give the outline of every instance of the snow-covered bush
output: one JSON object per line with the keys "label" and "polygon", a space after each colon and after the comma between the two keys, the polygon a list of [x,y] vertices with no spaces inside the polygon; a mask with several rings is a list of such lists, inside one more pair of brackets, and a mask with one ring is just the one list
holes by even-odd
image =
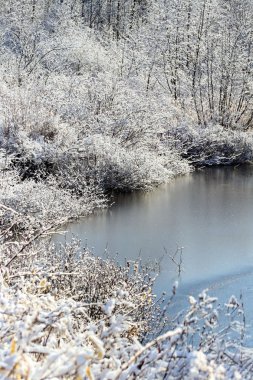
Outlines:
{"label": "snow-covered bush", "polygon": [[81,216],[86,216],[98,208],[104,207],[106,204],[104,197],[96,186],[90,186],[83,184],[83,193],[82,197],[78,197],[69,191],[59,188],[58,184],[54,178],[48,178],[47,182],[31,180],[21,181],[17,173],[8,171],[2,171],[0,175],[0,207],[1,219],[0,226],[8,231],[8,236],[30,233],[30,227],[33,233],[41,228],[50,225],[56,225],[66,223],[71,219],[77,218]]}
{"label": "snow-covered bush", "polygon": [[102,187],[106,189],[125,191],[141,189],[149,189],[156,185],[166,182],[177,174],[184,174],[190,171],[190,168],[186,161],[181,159],[175,150],[172,150],[166,154],[162,151],[148,149],[144,147],[138,147],[126,148],[117,138],[103,138],[96,136],[93,141],[94,147],[94,154],[96,158],[96,164],[95,168],[97,177]]}
{"label": "snow-covered bush", "polygon": [[[13,379],[18,378],[25,379],[108,379],[112,380],[135,379],[195,379],[250,379],[252,374],[251,369],[251,350],[242,348],[239,343],[244,331],[243,310],[239,302],[233,296],[224,307],[228,323],[225,327],[219,324],[219,316],[222,312],[221,308],[216,309],[216,299],[209,297],[206,292],[201,293],[198,299],[190,298],[190,308],[172,329],[144,344],[139,340],[143,325],[148,322],[150,314],[145,311],[152,309],[154,299],[149,287],[140,287],[140,283],[148,285],[135,268],[131,275],[130,268],[120,269],[111,261],[106,262],[89,255],[87,250],[84,256],[80,257],[78,266],[68,267],[65,260],[58,266],[50,266],[50,262],[40,264],[36,262],[18,269],[13,259],[11,266],[2,266],[0,292],[1,316],[1,330],[0,343],[1,371],[0,378]],[[23,251],[20,263],[30,258],[32,251],[30,246],[29,251]],[[36,257],[40,256],[40,252],[34,252]],[[83,275],[85,279],[77,286]],[[67,252],[71,253],[71,247],[67,247]],[[100,284],[96,284],[100,275]],[[111,290],[107,285],[113,285]],[[102,285],[104,280],[105,289]]]}
{"label": "snow-covered bush", "polygon": [[252,132],[245,132],[229,129],[225,129],[220,126],[210,126],[207,128],[184,126],[180,128],[172,128],[167,132],[166,139],[167,144],[181,152],[181,155],[194,165],[199,166],[226,165],[240,164],[252,162],[253,156],[253,136]]}
{"label": "snow-covered bush", "polygon": [[[114,46],[116,58],[112,65],[112,54],[93,33],[86,28],[81,29],[77,26],[68,26],[69,34],[57,35],[54,42],[49,39],[49,54],[39,61],[39,65],[23,82],[11,81],[7,76],[5,85],[0,90],[1,103],[0,146],[7,155],[13,154],[12,162],[22,179],[33,178],[44,178],[53,175],[59,187],[69,191],[78,196],[85,194],[84,184],[98,184],[103,190],[114,189],[126,191],[138,189],[149,189],[169,179],[175,175],[189,172],[190,168],[175,149],[165,152],[160,142],[158,131],[165,129],[170,111],[166,98],[146,94],[142,78],[136,78],[128,82],[129,78],[121,78],[117,70],[121,61],[120,57],[121,47]],[[73,71],[71,63],[78,61],[79,68]],[[41,35],[42,44],[47,35]],[[58,51],[53,50],[56,43]],[[43,65],[50,67],[47,71]],[[52,61],[57,66],[53,68]]]}

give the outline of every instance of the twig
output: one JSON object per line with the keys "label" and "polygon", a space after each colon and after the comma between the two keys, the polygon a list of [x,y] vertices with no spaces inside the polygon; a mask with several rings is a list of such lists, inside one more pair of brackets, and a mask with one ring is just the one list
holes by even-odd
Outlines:
{"label": "twig", "polygon": [[2,208],[6,210],[6,211],[10,211],[16,214],[20,214],[18,212],[13,209],[2,204],[0,204],[0,208]]}
{"label": "twig", "polygon": [[25,244],[22,247],[5,265],[7,268],[17,257],[21,256],[20,255],[24,250],[26,248],[30,245],[36,240],[43,235],[48,231],[49,231],[54,228],[58,225],[59,225],[66,221],[65,220],[60,223],[51,225],[48,227],[44,229],[34,236]]}
{"label": "twig", "polygon": [[176,329],[172,331],[168,331],[168,332],[160,336],[149,343],[140,350],[133,356],[131,358],[127,363],[125,363],[119,371],[114,379],[114,380],[118,380],[119,379],[121,374],[132,364],[147,350],[153,346],[167,339],[169,339],[175,336],[176,335],[182,334],[183,332],[182,328],[176,328]]}

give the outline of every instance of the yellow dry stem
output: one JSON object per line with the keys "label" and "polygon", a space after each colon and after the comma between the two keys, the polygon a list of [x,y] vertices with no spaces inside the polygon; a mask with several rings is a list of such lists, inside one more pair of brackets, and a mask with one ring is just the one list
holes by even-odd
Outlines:
{"label": "yellow dry stem", "polygon": [[16,352],[16,341],[14,337],[11,342],[10,349],[10,353],[13,354]]}
{"label": "yellow dry stem", "polygon": [[86,376],[87,376],[89,380],[94,380],[94,377],[89,366],[86,368]]}
{"label": "yellow dry stem", "polygon": [[96,352],[97,355],[99,360],[103,359],[104,355],[104,352],[100,345],[98,343],[96,338],[91,335],[92,336],[89,336],[90,341],[91,341],[95,348]]}

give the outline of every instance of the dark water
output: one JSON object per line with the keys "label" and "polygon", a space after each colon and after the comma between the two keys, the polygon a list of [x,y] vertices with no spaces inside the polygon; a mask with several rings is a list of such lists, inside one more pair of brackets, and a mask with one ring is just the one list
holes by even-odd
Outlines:
{"label": "dark water", "polygon": [[[148,193],[137,193],[118,196],[114,205],[109,209],[70,226],[69,233],[77,234],[92,247],[97,255],[102,255],[106,247],[111,254],[119,253],[119,260],[130,259],[135,259],[140,255],[143,261],[154,261],[164,257],[160,264],[161,271],[155,289],[158,294],[163,290],[170,291],[172,284],[178,276],[178,268],[168,256],[175,253],[178,248],[184,247],[182,251],[182,265],[184,270],[180,277],[179,299],[185,299],[184,294],[195,294],[206,286],[223,301],[227,296],[234,294],[239,296],[241,290],[247,300],[248,313],[251,315],[250,309],[253,304],[253,167],[247,167],[206,169],[177,179],[167,185]],[[180,257],[178,253],[176,260]]]}

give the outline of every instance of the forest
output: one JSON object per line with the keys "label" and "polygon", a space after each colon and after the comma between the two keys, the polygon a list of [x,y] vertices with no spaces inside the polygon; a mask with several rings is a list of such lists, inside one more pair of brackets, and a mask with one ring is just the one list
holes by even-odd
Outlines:
{"label": "forest", "polygon": [[[148,191],[180,175],[186,175],[199,167],[250,164],[253,157],[253,5],[250,0],[0,0],[0,279],[0,343],[0,379],[109,379],[252,379],[252,349],[243,346],[245,324],[242,302],[232,297],[221,311],[216,300],[203,291],[197,299],[189,297],[189,308],[179,320],[169,320],[169,306],[176,294],[176,283],[168,300],[156,299],[153,291],[154,278],[137,262],[119,266],[113,259],[99,259],[75,240],[56,250],[49,237],[69,222],[88,215],[97,209],[108,207],[111,192]],[[218,324],[222,312],[228,321],[225,328]]]}

